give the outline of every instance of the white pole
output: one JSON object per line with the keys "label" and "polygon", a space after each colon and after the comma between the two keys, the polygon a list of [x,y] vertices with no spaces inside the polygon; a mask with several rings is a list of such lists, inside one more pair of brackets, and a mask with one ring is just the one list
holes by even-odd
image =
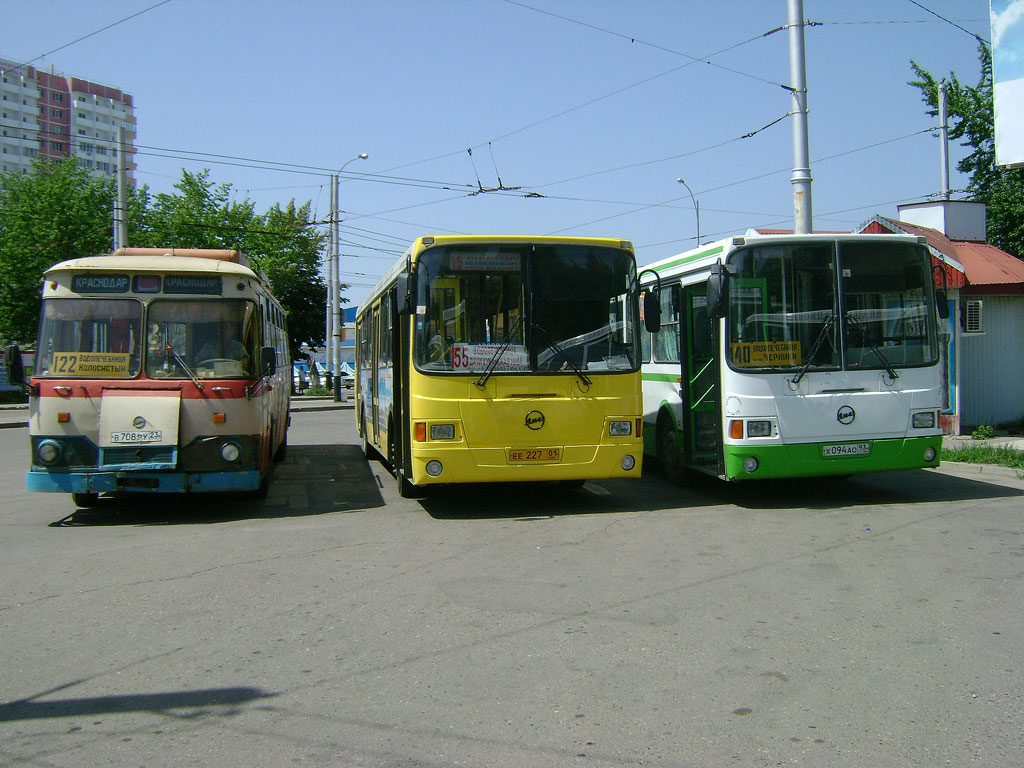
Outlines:
{"label": "white pole", "polygon": [[340,231],[339,227],[340,205],[339,177],[336,173],[333,178],[335,207],[336,212],[333,221],[334,264],[333,287],[334,300],[333,309],[333,357],[335,365],[335,371],[334,393],[340,393],[341,359],[341,344],[343,329],[340,294]]}
{"label": "white pole", "polygon": [[122,124],[117,130],[118,153],[116,182],[117,188],[116,192],[114,250],[128,246],[127,229],[127,195],[126,188],[127,184],[126,175],[125,129]]}
{"label": "white pole", "polygon": [[333,221],[336,214],[336,187],[334,183],[334,176],[330,176],[329,233],[327,264],[327,297],[325,343],[325,360],[327,379],[325,385],[329,386],[332,380],[334,366],[332,341],[333,337],[333,326],[334,316],[333,312],[334,300],[334,283],[333,276],[335,247],[334,242],[334,230]]}
{"label": "white pole", "polygon": [[794,233],[801,234],[812,232],[812,216],[811,183],[808,138],[806,70],[805,62],[803,0],[789,0],[789,28],[791,83],[793,107],[793,142],[794,164],[792,180],[794,195]]}
{"label": "white pole", "polygon": [[947,90],[945,84],[940,84],[938,92],[938,103],[940,123],[940,165],[941,197],[945,200],[950,200],[950,190],[948,148],[948,109]]}

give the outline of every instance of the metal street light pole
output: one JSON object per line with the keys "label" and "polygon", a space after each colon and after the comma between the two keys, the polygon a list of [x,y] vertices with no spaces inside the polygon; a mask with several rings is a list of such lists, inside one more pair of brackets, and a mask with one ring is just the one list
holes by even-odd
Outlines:
{"label": "metal street light pole", "polygon": [[696,217],[696,245],[700,246],[700,226],[699,203],[694,196],[690,188],[683,178],[677,178],[677,182],[683,185],[687,190],[694,205]]}
{"label": "metal street light pole", "polygon": [[333,335],[328,341],[331,346],[331,356],[334,366],[334,377],[333,388],[335,401],[341,401],[340,350],[343,331],[340,296],[340,208],[339,177],[347,165],[356,160],[364,160],[368,158],[368,153],[362,153],[345,162],[332,178],[333,205],[332,216],[332,268],[329,269],[331,286],[331,307]]}

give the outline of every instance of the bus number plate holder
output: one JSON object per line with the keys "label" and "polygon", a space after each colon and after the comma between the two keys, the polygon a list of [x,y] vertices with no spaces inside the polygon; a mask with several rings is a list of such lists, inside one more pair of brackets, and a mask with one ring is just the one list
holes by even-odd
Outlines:
{"label": "bus number plate holder", "polygon": [[822,456],[826,458],[838,458],[852,456],[865,456],[870,454],[870,443],[838,444],[824,445],[822,448]]}
{"label": "bus number plate holder", "polygon": [[524,449],[519,448],[506,450],[508,464],[554,463],[559,463],[561,456],[561,452],[560,448],[534,448]]}

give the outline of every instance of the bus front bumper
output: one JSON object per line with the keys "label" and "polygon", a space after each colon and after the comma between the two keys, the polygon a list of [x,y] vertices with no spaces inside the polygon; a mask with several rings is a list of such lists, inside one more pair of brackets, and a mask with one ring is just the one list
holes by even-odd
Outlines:
{"label": "bus front bumper", "polygon": [[942,443],[942,435],[926,437],[826,442],[767,446],[743,445],[725,445],[725,479],[736,480],[849,475],[862,473],[932,468],[939,466]]}
{"label": "bus front bumper", "polygon": [[170,472],[69,472],[55,473],[33,470],[27,472],[26,483],[27,491],[75,493],[101,493],[124,492],[159,493],[254,491],[260,487],[261,479],[259,469],[222,472],[196,473]]}

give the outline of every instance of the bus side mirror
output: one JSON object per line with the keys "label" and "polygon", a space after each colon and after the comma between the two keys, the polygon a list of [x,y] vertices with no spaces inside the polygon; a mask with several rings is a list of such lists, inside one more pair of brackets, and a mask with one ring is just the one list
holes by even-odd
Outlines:
{"label": "bus side mirror", "polygon": [[712,266],[707,285],[707,313],[710,318],[720,318],[725,316],[728,299],[728,271],[720,260]]}
{"label": "bus side mirror", "polygon": [[661,307],[659,295],[653,292],[646,292],[643,298],[644,324],[647,331],[651,333],[656,333],[660,330],[661,324]]}
{"label": "bus side mirror", "polygon": [[25,383],[25,375],[20,346],[13,343],[4,347],[4,360],[8,378],[11,383],[23,386]]}
{"label": "bus side mirror", "polygon": [[271,346],[265,346],[260,349],[260,371],[262,376],[270,375],[274,373],[277,367],[277,363],[276,348]]}
{"label": "bus side mirror", "polygon": [[947,294],[945,289],[937,289],[935,293],[936,297],[937,309],[939,317],[944,320],[949,318],[950,313],[949,310]]}
{"label": "bus side mirror", "polygon": [[414,309],[415,297],[415,279],[413,275],[408,272],[402,272],[397,275],[396,280],[396,303],[399,315],[412,314]]}

